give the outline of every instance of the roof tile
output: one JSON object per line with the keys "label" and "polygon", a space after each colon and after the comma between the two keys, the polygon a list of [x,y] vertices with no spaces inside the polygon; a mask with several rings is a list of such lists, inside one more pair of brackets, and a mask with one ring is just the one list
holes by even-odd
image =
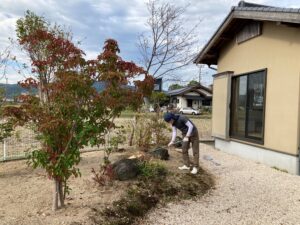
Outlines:
{"label": "roof tile", "polygon": [[300,9],[296,8],[287,8],[271,7],[235,7],[234,10],[239,11],[255,11],[262,12],[260,11],[269,12],[285,12],[298,13],[300,10]]}

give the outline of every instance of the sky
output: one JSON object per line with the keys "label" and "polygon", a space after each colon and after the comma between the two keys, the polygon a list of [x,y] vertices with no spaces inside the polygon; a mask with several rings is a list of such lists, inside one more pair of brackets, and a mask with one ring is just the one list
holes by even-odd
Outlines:
{"label": "sky", "polygon": [[[9,44],[9,38],[16,39],[15,30],[16,21],[23,16],[25,11],[29,9],[39,15],[41,15],[51,22],[55,22],[66,27],[72,31],[75,41],[81,41],[81,48],[89,59],[94,58],[101,52],[104,41],[110,37],[118,41],[121,51],[120,55],[125,60],[139,63],[140,56],[137,46],[138,36],[149,31],[146,25],[148,14],[146,6],[146,0],[33,0],[0,0],[0,52],[4,50]],[[191,27],[201,21],[197,33],[198,38],[197,48],[201,49],[213,34],[229,12],[232,6],[238,5],[239,0],[170,0],[169,2],[175,5],[182,6],[190,4],[185,13],[185,27]],[[281,7],[300,8],[300,0],[248,0],[254,3],[264,4]],[[192,64],[177,74],[184,80],[198,79],[199,75],[199,68],[194,64]],[[7,71],[8,83],[15,83],[24,77],[18,73],[17,66],[13,64]],[[202,77],[201,82],[206,85],[211,84],[213,71],[207,68],[203,68],[201,73]],[[21,62],[26,62],[27,58],[25,54],[21,52],[19,48],[14,48],[13,52]],[[0,83],[4,83],[6,79],[2,78]],[[0,79],[3,72],[0,67]]]}

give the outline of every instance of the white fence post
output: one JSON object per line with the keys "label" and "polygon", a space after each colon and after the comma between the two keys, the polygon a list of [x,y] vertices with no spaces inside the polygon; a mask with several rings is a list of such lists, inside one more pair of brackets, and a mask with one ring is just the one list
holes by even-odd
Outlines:
{"label": "white fence post", "polygon": [[5,139],[3,142],[3,160],[5,161],[7,157],[7,144]]}

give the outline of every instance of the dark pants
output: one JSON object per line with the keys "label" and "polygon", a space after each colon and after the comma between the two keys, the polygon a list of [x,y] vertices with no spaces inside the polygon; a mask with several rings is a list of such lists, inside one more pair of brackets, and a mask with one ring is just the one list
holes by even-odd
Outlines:
{"label": "dark pants", "polygon": [[193,161],[192,166],[195,167],[199,167],[199,135],[197,130],[198,129],[194,130],[192,136],[191,135],[188,142],[183,142],[182,145],[183,161],[184,165],[189,166],[190,166],[190,161],[188,153],[188,150],[190,146],[190,142],[192,144],[193,156]]}

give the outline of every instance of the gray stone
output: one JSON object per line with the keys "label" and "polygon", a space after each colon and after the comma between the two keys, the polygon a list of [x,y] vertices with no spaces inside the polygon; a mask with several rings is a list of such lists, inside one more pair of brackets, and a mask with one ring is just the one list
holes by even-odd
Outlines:
{"label": "gray stone", "polygon": [[169,155],[168,150],[164,148],[159,147],[154,150],[149,153],[152,155],[152,156],[161,160],[167,160],[169,159]]}
{"label": "gray stone", "polygon": [[138,161],[135,159],[121,159],[113,164],[113,169],[117,179],[122,181],[127,180],[129,180],[135,178],[138,174],[139,170],[138,165]]}

